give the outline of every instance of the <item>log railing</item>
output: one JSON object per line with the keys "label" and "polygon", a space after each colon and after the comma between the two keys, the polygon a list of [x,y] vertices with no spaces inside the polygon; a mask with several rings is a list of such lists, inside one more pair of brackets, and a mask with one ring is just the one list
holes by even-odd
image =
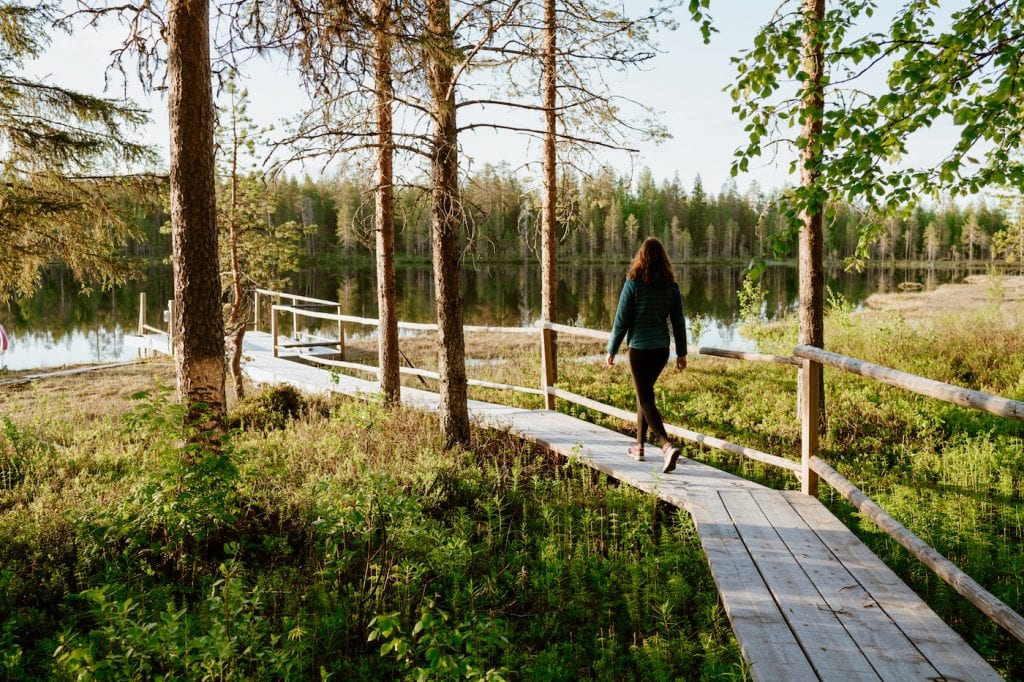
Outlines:
{"label": "log railing", "polygon": [[1004,628],[1019,641],[1024,642],[1024,618],[981,586],[955,565],[893,518],[852,483],[821,459],[818,452],[818,433],[820,398],[818,394],[819,380],[824,366],[833,367],[925,396],[1009,418],[1024,420],[1024,402],[1009,399],[933,380],[806,345],[794,348],[794,355],[802,359],[802,410],[803,432],[801,474],[804,492],[816,494],[818,477],[822,478],[862,513],[992,620]]}
{"label": "log railing", "polygon": [[[610,337],[609,331],[559,324],[542,322],[532,327],[465,325],[464,332],[471,333],[530,334],[538,336],[541,344],[541,374],[540,389],[473,379],[468,380],[469,385],[542,396],[548,409],[553,409],[556,398],[601,413],[628,421],[635,420],[635,414],[565,390],[558,387],[552,333],[583,337],[606,342]],[[278,357],[282,349],[324,346],[331,344],[282,341],[277,319],[279,314],[291,314],[292,328],[297,330],[297,320],[302,317],[339,321],[339,332],[344,334],[342,323],[374,327],[380,324],[378,318],[367,318],[322,311],[290,305],[271,304],[270,323],[274,356]],[[671,434],[689,441],[782,468],[796,474],[800,473],[800,464],[790,459],[767,453],[666,423],[666,430]],[[712,348],[690,346],[689,353],[759,362],[798,366],[802,362],[795,358]],[[298,353],[297,358],[330,367],[364,372],[379,376],[381,371],[377,366],[327,358],[307,353]],[[334,302],[260,289],[255,294],[325,306],[337,306]],[[436,331],[438,325],[431,323],[416,323],[399,321],[398,328],[410,331]],[[436,372],[403,366],[399,373],[436,380],[441,378]]]}

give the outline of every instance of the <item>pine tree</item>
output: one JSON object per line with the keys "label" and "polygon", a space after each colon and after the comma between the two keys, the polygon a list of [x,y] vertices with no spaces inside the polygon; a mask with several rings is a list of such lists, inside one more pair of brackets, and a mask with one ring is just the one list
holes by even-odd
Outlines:
{"label": "pine tree", "polygon": [[975,252],[975,247],[983,248],[986,241],[986,236],[982,231],[977,216],[973,210],[968,215],[961,232],[961,244],[966,247],[968,262],[973,263]]}
{"label": "pine tree", "polygon": [[40,269],[57,260],[67,265],[80,281],[106,286],[121,283],[137,271],[136,264],[122,255],[129,240],[140,235],[129,215],[118,210],[144,200],[157,204],[162,183],[153,176],[115,176],[116,169],[154,160],[148,148],[129,141],[131,131],[147,121],[146,113],[129,102],[95,97],[21,75],[25,63],[40,55],[49,41],[45,32],[52,17],[47,6],[0,2],[0,147],[5,151],[0,164],[0,281],[0,302],[17,293],[29,294],[37,282]]}
{"label": "pine tree", "polygon": [[259,172],[244,169],[255,153],[257,132],[247,113],[248,93],[229,80],[226,89],[227,104],[221,114],[222,124],[218,132],[218,148],[222,155],[218,185],[218,222],[220,261],[228,266],[222,274],[222,288],[230,293],[225,318],[225,334],[231,346],[229,369],[232,375],[236,400],[244,397],[241,364],[242,347],[247,319],[245,287],[254,286],[285,291],[291,285],[287,276],[299,270],[300,257],[303,252],[303,236],[317,230],[315,225],[300,225],[295,219],[277,223],[273,217],[276,202],[273,189]]}

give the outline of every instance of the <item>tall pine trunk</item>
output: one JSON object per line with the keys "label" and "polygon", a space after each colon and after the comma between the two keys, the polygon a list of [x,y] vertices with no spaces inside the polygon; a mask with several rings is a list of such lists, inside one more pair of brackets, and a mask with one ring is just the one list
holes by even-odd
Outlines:
{"label": "tall pine trunk", "polygon": [[[827,37],[822,34],[826,0],[804,0],[803,69],[807,77],[803,85],[801,111],[803,122],[801,135],[804,145],[800,152],[801,184],[806,193],[799,239],[799,343],[824,348],[824,309],[823,218],[825,197],[821,196],[820,189],[821,139],[824,103],[824,41]],[[822,390],[821,427],[825,424],[824,395]]]}
{"label": "tall pine trunk", "polygon": [[227,327],[227,333],[231,341],[230,370],[234,391],[235,401],[241,401],[244,397],[244,386],[241,365],[244,337],[246,331],[245,322],[242,318],[244,306],[244,292],[239,260],[237,212],[237,177],[233,175],[232,180],[232,202],[230,222],[229,244],[231,263],[232,291],[232,300],[229,319]]}
{"label": "tall pine trunk", "polygon": [[225,408],[225,363],[224,324],[221,310],[215,201],[214,142],[214,115],[209,47],[209,3],[205,0],[169,0],[167,21],[170,149],[170,194],[172,229],[172,255],[174,276],[175,356],[179,394],[189,407],[189,420],[194,423],[203,416],[195,404],[204,403],[217,423],[221,422]]}
{"label": "tall pine trunk", "polygon": [[392,119],[393,87],[392,76],[390,8],[389,0],[376,0],[375,43],[374,73],[378,140],[375,202],[376,259],[379,323],[379,360],[381,389],[386,404],[395,405],[400,402],[400,385],[394,242],[393,144]]}
{"label": "tall pine trunk", "polygon": [[[544,45],[542,71],[545,124],[543,171],[543,200],[541,220],[541,266],[542,286],[541,317],[544,322],[554,322],[557,279],[557,184],[556,151],[557,118],[555,109],[557,92],[556,69],[556,0],[544,0]],[[555,333],[546,329],[543,333],[542,353],[544,357],[542,364],[542,385],[546,387],[557,381],[557,347]],[[554,398],[546,396],[547,409],[554,409]]]}
{"label": "tall pine trunk", "polygon": [[238,112],[233,98],[231,114],[231,143],[229,229],[229,251],[230,255],[232,300],[226,333],[231,342],[231,352],[229,366],[236,401],[241,401],[244,397],[244,385],[241,364],[244,337],[246,330],[243,316],[244,291],[239,259],[238,190],[238,161],[240,144],[238,126]]}
{"label": "tall pine trunk", "polygon": [[463,303],[460,285],[460,261],[459,230],[460,226],[455,88],[452,63],[456,53],[451,30],[449,0],[427,0],[427,73],[432,102],[434,127],[431,158],[432,194],[432,250],[438,326],[440,390],[440,422],[443,441],[447,447],[469,443],[469,426],[463,328]]}

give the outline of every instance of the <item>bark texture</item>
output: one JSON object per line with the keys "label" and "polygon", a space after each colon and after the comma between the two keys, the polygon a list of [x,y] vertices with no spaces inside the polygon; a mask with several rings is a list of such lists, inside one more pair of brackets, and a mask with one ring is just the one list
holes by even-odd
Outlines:
{"label": "bark texture", "polygon": [[394,252],[393,135],[392,105],[394,97],[392,75],[391,7],[388,0],[376,0],[376,12],[374,73],[378,140],[375,199],[376,268],[379,320],[379,360],[381,388],[385,402],[391,406],[400,403],[400,381]]}
{"label": "bark texture", "polygon": [[[825,0],[804,0],[805,29],[803,39],[803,68],[807,76],[803,86],[801,111],[803,118],[802,136],[805,144],[800,153],[801,171],[801,186],[808,191],[808,196],[818,197],[816,190],[820,183],[821,142],[824,102],[824,44],[825,36],[821,35],[825,10]],[[803,210],[799,242],[799,343],[824,348],[824,301],[823,224],[824,198],[816,199]],[[826,427],[826,418],[823,381],[823,373],[818,372],[819,430],[823,432]]]}
{"label": "bark texture", "polygon": [[[555,314],[557,278],[557,181],[556,148],[557,121],[555,108],[557,92],[556,53],[556,0],[544,0],[544,44],[542,72],[545,127],[543,169],[543,199],[541,221],[541,240],[542,244],[541,261],[542,293],[541,316],[544,321],[553,322]],[[542,386],[546,387],[557,382],[557,344],[554,332],[544,331],[546,337],[542,343]],[[546,405],[548,409],[554,409],[554,398],[546,395]]]}
{"label": "bark texture", "polygon": [[460,227],[455,89],[452,62],[456,53],[452,35],[449,0],[428,0],[426,49],[428,84],[432,100],[434,129],[431,154],[432,178],[432,243],[438,328],[440,388],[440,417],[442,437],[447,447],[469,443],[469,427],[463,322],[459,234]]}
{"label": "bark texture", "polygon": [[[814,189],[820,182],[821,133],[824,103],[823,80],[824,72],[823,45],[820,33],[824,15],[825,0],[804,0],[805,28],[803,40],[803,68],[807,75],[802,92],[803,137],[805,144],[800,154],[801,186]],[[824,314],[823,205],[815,205],[803,210],[799,244],[799,342],[803,344],[824,348]]]}
{"label": "bark texture", "polygon": [[[212,96],[209,45],[209,4],[204,0],[170,0],[167,13],[169,130],[170,134],[170,191],[174,285],[175,357],[179,395],[189,406],[205,403],[218,422],[223,415],[225,407],[225,362],[224,325],[221,308],[215,199],[214,141],[214,110]],[[189,418],[194,421],[200,412],[190,408]]]}

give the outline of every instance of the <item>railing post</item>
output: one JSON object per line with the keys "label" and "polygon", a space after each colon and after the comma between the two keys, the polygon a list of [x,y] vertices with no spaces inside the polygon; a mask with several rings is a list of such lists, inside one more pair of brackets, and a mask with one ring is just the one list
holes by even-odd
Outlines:
{"label": "railing post", "polygon": [[291,336],[294,340],[298,341],[299,337],[298,333],[297,320],[297,314],[294,310],[297,306],[297,299],[293,297],[291,299],[291,305],[293,309],[292,316],[292,327]]}
{"label": "railing post", "polygon": [[139,337],[145,335],[146,315],[146,292],[140,292],[139,297],[139,306],[138,333]]}
{"label": "railing post", "polygon": [[168,301],[167,313],[168,311],[168,352],[173,358],[175,349],[175,311],[174,300],[172,299]]}
{"label": "railing post", "polygon": [[254,308],[253,331],[259,331],[259,300],[260,294],[258,289],[254,289]]}
{"label": "railing post", "polygon": [[342,311],[341,305],[337,305],[337,314],[339,315],[338,326],[338,333],[339,339],[338,343],[339,349],[339,355],[341,360],[345,360],[345,347],[344,326],[343,322],[340,318]]}
{"label": "railing post", "polygon": [[555,410],[555,398],[546,392],[548,388],[555,386],[557,382],[557,368],[555,354],[556,333],[552,329],[545,327],[541,329],[541,387],[545,392],[545,401],[546,409]]}
{"label": "railing post", "polygon": [[272,304],[270,311],[270,325],[272,340],[273,357],[278,358],[278,335],[277,312]]}
{"label": "railing post", "polygon": [[819,454],[819,442],[822,374],[823,368],[820,363],[807,359],[803,359],[800,381],[801,425],[802,429],[801,440],[801,491],[805,494],[817,497],[818,488],[818,474],[810,468],[810,458]]}

